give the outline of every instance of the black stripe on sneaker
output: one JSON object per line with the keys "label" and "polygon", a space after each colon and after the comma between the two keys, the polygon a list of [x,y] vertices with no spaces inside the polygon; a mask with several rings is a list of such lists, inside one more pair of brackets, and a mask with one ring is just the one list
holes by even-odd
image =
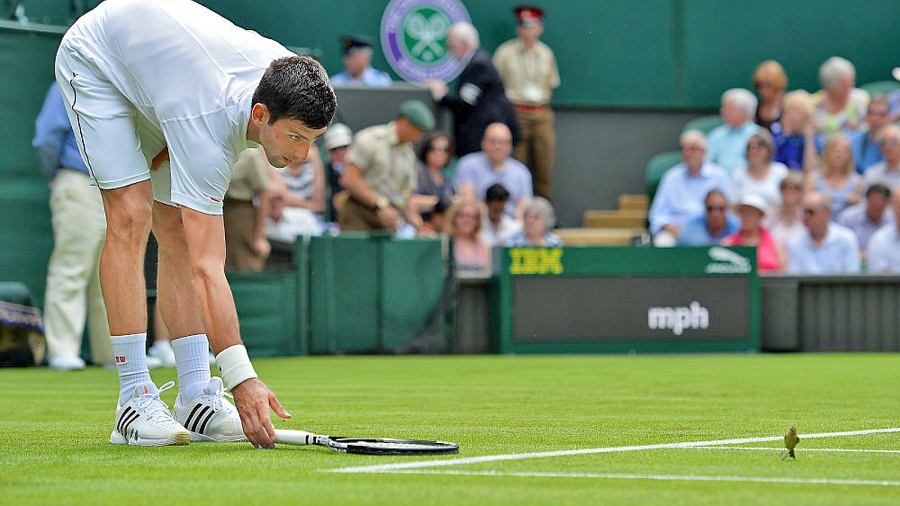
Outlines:
{"label": "black stripe on sneaker", "polygon": [[192,418],[200,407],[203,405],[201,404],[197,404],[186,419],[184,425],[185,427],[189,426],[192,420]]}
{"label": "black stripe on sneaker", "polygon": [[125,433],[127,430],[129,425],[140,416],[136,411],[132,413],[131,413],[128,418],[125,419],[122,423],[122,427],[120,431],[120,433]]}
{"label": "black stripe on sneaker", "polygon": [[211,410],[209,414],[204,420],[200,427],[199,431],[197,431],[201,434],[203,434],[208,423],[211,419],[215,413],[215,411]]}
{"label": "black stripe on sneaker", "polygon": [[122,425],[124,420],[133,410],[129,405],[121,414],[116,425],[116,428],[121,434],[122,430]]}
{"label": "black stripe on sneaker", "polygon": [[136,413],[134,417],[129,421],[128,421],[124,427],[124,431],[128,431],[131,426],[136,420],[140,418],[140,415]]}
{"label": "black stripe on sneaker", "polygon": [[190,430],[194,432],[197,432],[197,427],[200,421],[205,415],[209,411],[212,409],[208,406],[204,406],[202,410],[198,414],[195,419]]}

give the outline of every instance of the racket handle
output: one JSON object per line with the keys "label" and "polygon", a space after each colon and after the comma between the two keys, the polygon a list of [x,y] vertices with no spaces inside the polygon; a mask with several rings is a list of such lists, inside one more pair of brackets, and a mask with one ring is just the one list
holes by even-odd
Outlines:
{"label": "racket handle", "polygon": [[275,429],[275,442],[278,443],[293,445],[311,445],[316,444],[317,439],[319,436],[309,432],[299,430]]}

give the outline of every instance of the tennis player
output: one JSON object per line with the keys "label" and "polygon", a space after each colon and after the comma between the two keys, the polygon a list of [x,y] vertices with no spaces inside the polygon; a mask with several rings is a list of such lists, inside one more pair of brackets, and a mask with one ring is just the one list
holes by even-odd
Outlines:
{"label": "tennis player", "polygon": [[[255,447],[273,447],[275,435],[269,408],[284,419],[290,417],[272,391],[258,378],[242,344],[234,302],[224,272],[225,246],[221,206],[237,155],[252,142],[262,144],[271,164],[278,167],[306,159],[310,144],[325,131],[335,112],[336,98],[323,67],[311,59],[297,56],[275,42],[239,27],[191,0],[106,0],[76,22],[63,37],[56,59],[56,74],[81,151],[92,179],[101,188],[108,229],[99,269],[120,383],[117,412],[110,443],[140,445],[186,444],[192,440],[249,440]],[[158,298],[164,322],[171,333],[177,362],[178,392],[173,415],[158,395],[173,383],[158,388],[150,379],[145,357],[147,318],[146,295],[142,268],[144,249],[151,225],[159,244]],[[211,343],[222,378],[210,377],[207,349]],[[224,397],[223,381],[233,393],[236,408]]]}

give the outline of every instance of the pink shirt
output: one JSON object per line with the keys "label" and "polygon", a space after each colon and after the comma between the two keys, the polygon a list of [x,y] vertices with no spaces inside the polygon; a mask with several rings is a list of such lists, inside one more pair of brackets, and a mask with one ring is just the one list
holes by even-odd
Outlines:
{"label": "pink shirt", "polygon": [[[759,243],[757,246],[757,260],[759,273],[771,273],[780,271],[777,252],[777,244],[774,238],[767,229],[761,227],[759,232],[760,238]],[[743,228],[737,232],[727,237],[723,240],[723,244],[727,246],[737,246],[744,245],[743,232]]]}

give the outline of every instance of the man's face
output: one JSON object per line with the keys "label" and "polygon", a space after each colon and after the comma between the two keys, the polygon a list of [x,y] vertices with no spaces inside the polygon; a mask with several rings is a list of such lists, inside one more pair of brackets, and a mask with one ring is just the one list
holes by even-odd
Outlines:
{"label": "man's face", "polygon": [[890,116],[889,113],[890,105],[884,103],[877,102],[869,104],[865,120],[869,126],[870,135],[874,135],[876,133],[883,127],[888,124]]}
{"label": "man's face", "polygon": [[371,63],[372,52],[368,49],[358,49],[345,55],[343,61],[346,72],[355,78],[360,77],[365,70]]}
{"label": "man's face", "polygon": [[831,218],[831,212],[822,208],[820,197],[813,195],[809,195],[803,199],[803,222],[805,227],[812,233],[821,233],[825,231]]}
{"label": "man's face", "polygon": [[518,35],[523,41],[532,42],[536,41],[543,33],[543,23],[538,23],[531,26],[518,25],[516,30]]}
{"label": "man's face", "polygon": [[872,221],[876,221],[880,220],[889,203],[889,199],[886,199],[882,194],[872,192],[867,198],[866,205],[866,214]]}
{"label": "man's face", "polygon": [[273,167],[282,168],[292,162],[298,161],[302,162],[306,161],[311,143],[325,132],[326,128],[316,129],[309,128],[297,119],[285,118],[277,120],[273,124],[269,124],[269,113],[262,104],[255,104],[251,120],[259,124],[259,142],[263,147],[269,162]]}
{"label": "man's face", "polygon": [[398,136],[401,142],[417,142],[423,137],[423,131],[415,126],[405,117],[402,117],[397,119],[395,123]]}
{"label": "man's face", "polygon": [[512,154],[512,138],[511,134],[507,129],[495,127],[489,127],[486,131],[482,144],[482,149],[486,154],[488,158],[492,163],[497,164],[507,159]]}
{"label": "man's face", "polygon": [[452,53],[455,58],[460,60],[463,59],[469,47],[461,38],[455,30],[451,29],[448,35],[447,42],[448,50]]}
{"label": "man's face", "polygon": [[335,148],[328,151],[330,162],[335,163],[341,164],[345,163],[346,155],[348,150],[348,146],[342,146]]}
{"label": "man's face", "polygon": [[505,211],[507,200],[500,201],[487,201],[487,209],[489,218],[491,221],[496,223],[500,221]]}
{"label": "man's face", "polygon": [[710,230],[722,230],[726,225],[727,221],[726,216],[727,216],[728,204],[727,200],[723,195],[717,194],[711,194],[706,201],[706,215],[707,225]]}
{"label": "man's face", "polygon": [[884,157],[888,162],[890,166],[894,166],[900,163],[900,129],[893,126],[889,126],[882,129],[881,150]]}
{"label": "man's face", "polygon": [[705,154],[705,149],[698,143],[691,141],[687,141],[682,143],[681,147],[682,157],[685,164],[691,169],[696,170],[702,165]]}
{"label": "man's face", "polygon": [[720,113],[724,122],[733,127],[739,127],[748,121],[748,113],[742,108],[732,99],[725,101],[721,107]]}

